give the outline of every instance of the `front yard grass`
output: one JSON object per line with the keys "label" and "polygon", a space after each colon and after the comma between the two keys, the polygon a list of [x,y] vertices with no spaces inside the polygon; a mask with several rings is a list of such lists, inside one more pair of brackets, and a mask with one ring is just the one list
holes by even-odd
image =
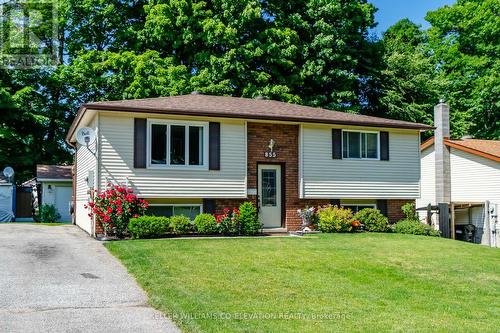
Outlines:
{"label": "front yard grass", "polygon": [[419,236],[391,234],[331,234],[298,238],[293,237],[281,238],[177,239],[120,241],[107,243],[106,247],[121,260],[147,293],[150,305],[170,315],[185,332],[452,332],[497,332],[500,325],[500,250],[451,240]]}

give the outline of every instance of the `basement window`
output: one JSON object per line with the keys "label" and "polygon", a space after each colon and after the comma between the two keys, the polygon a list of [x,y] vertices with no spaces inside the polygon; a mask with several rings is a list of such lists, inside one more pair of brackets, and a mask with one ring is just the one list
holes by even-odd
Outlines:
{"label": "basement window", "polygon": [[344,130],[342,138],[343,144],[343,159],[379,159],[380,144],[379,143],[379,132],[368,132],[354,131],[350,130],[348,131]]}
{"label": "basement window", "polygon": [[148,157],[148,167],[153,168],[207,168],[208,144],[208,123],[200,122],[178,122],[163,120],[148,120],[148,143],[147,147]]}
{"label": "basement window", "polygon": [[169,205],[157,204],[150,204],[147,209],[146,215],[171,217],[175,215],[183,215],[189,217],[192,221],[198,215],[202,212],[202,204],[173,204]]}
{"label": "basement window", "polygon": [[358,212],[363,209],[367,208],[371,208],[376,209],[376,205],[374,204],[341,204],[341,206],[347,209],[350,209],[353,213],[354,214]]}

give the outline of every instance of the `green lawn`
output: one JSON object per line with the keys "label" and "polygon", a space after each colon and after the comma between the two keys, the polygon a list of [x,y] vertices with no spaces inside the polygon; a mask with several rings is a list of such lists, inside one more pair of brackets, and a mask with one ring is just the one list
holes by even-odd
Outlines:
{"label": "green lawn", "polygon": [[430,237],[390,234],[333,234],[306,237],[207,239],[173,239],[109,242],[106,247],[120,259],[148,294],[152,306],[172,316],[185,332],[382,332],[498,332],[500,324],[500,250],[467,243]]}

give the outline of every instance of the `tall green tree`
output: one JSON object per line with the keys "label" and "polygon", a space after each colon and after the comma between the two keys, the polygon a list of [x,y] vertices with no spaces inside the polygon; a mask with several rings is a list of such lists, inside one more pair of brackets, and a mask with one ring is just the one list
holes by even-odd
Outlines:
{"label": "tall green tree", "polygon": [[445,6],[428,14],[426,18],[431,24],[429,31],[429,43],[434,55],[438,73],[447,82],[442,94],[451,106],[452,110],[457,110],[452,123],[462,124],[461,128],[456,130],[456,134],[470,134],[477,138],[500,139],[500,0],[458,0],[456,4],[449,6]]}
{"label": "tall green tree", "polygon": [[439,101],[442,83],[436,73],[436,66],[431,56],[432,52],[428,47],[426,33],[417,25],[407,19],[403,19],[392,26],[384,33],[381,42],[383,47],[382,66],[380,73],[380,83],[381,93],[379,102],[382,109],[378,112],[385,117],[429,124],[433,124],[433,106]]}
{"label": "tall green tree", "polygon": [[[374,7],[365,0],[341,1],[296,0],[291,2],[247,0],[235,1],[226,0],[210,1],[160,1],[151,2],[144,6],[144,18],[140,15],[134,19],[127,18],[125,22],[140,22],[144,19],[144,24],[129,25],[127,37],[133,42],[123,42],[123,35],[118,29],[115,36],[100,36],[97,41],[105,39],[106,43],[95,43],[92,52],[84,48],[78,54],[75,50],[70,71],[76,73],[85,83],[85,96],[96,98],[121,97],[150,97],[188,92],[193,89],[208,93],[251,97],[261,95],[275,99],[337,109],[360,111],[356,90],[361,78],[357,67],[362,60],[361,48],[365,47],[368,30],[374,23]],[[101,20],[100,5],[96,11],[86,10],[89,15],[85,21]],[[71,34],[87,36],[86,30],[77,25]]]}

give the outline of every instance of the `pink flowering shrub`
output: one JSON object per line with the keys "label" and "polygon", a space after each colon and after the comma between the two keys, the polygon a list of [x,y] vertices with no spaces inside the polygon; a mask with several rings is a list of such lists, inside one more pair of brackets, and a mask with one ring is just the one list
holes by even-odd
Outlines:
{"label": "pink flowering shrub", "polygon": [[114,234],[121,238],[127,231],[127,227],[130,219],[144,215],[147,208],[148,204],[145,200],[139,198],[134,194],[132,189],[128,189],[123,186],[108,184],[108,187],[104,192],[96,193],[86,207],[90,210],[89,217],[95,217],[97,223],[101,223],[106,234]]}
{"label": "pink flowering shrub", "polygon": [[228,208],[224,208],[223,214],[215,215],[216,222],[218,225],[219,232],[223,234],[230,235],[240,234],[240,223],[239,219],[240,215],[238,208],[234,208],[232,211]]}

